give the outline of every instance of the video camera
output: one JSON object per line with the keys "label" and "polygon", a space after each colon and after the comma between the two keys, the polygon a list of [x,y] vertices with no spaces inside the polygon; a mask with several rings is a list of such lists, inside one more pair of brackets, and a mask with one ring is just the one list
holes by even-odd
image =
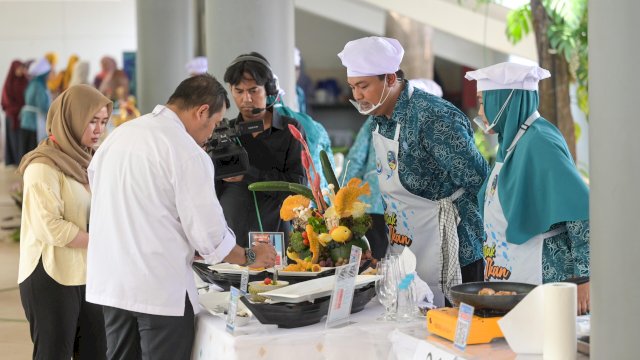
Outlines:
{"label": "video camera", "polygon": [[211,138],[205,144],[205,150],[211,158],[214,164],[216,180],[245,174],[250,166],[247,152],[237,138],[243,135],[265,130],[263,120],[247,121],[240,122],[223,118],[213,131]]}

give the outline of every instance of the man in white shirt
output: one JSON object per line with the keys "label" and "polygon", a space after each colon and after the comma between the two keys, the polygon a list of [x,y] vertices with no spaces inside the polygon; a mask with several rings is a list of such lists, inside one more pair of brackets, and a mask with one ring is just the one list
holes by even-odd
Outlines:
{"label": "man in white shirt", "polygon": [[92,196],[87,272],[86,301],[103,305],[108,347],[108,359],[189,359],[194,335],[194,314],[199,308],[191,266],[195,250],[209,263],[226,262],[240,264],[252,264],[257,267],[272,267],[277,254],[271,245],[261,244],[245,249],[236,245],[234,233],[228,228],[214,189],[214,166],[202,147],[229,106],[229,100],[223,86],[212,76],[204,74],[185,79],[176,89],[165,106],[159,105],[151,113],[119,126],[104,142],[94,156],[88,170]]}

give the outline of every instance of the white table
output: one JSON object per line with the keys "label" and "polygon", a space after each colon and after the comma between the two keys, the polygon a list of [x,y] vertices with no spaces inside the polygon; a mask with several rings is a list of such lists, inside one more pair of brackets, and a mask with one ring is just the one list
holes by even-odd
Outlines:
{"label": "white table", "polygon": [[[281,329],[274,325],[262,325],[255,318],[246,326],[238,327],[233,335],[225,331],[225,321],[204,311],[196,316],[196,334],[192,356],[192,360],[217,359],[272,359],[277,360],[290,359],[303,360],[326,359],[412,359],[421,341],[426,341],[464,359],[514,359],[518,356],[509,349],[503,338],[489,344],[468,346],[465,352],[457,351],[449,341],[428,333],[425,320],[406,323],[375,321],[384,310],[374,299],[359,313],[351,315],[351,325],[335,329],[325,329],[324,319],[318,324],[292,329]],[[542,357],[530,356],[526,359],[537,359]],[[587,358],[581,355],[579,359]]]}

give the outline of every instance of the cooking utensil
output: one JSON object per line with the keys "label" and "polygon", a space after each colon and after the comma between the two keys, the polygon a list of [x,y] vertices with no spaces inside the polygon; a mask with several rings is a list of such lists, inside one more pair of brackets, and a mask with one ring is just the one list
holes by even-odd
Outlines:
{"label": "cooking utensil", "polygon": [[[471,282],[457,285],[451,288],[450,293],[454,304],[459,305],[460,301],[472,306],[476,309],[483,309],[507,311],[514,307],[537,285],[523,283],[511,282]],[[517,295],[477,295],[482,288],[490,288],[497,292],[500,291],[515,291]]]}

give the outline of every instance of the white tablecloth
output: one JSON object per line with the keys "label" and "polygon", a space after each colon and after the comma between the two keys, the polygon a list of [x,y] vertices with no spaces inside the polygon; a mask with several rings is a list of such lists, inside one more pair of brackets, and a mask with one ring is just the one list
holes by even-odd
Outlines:
{"label": "white tablecloth", "polygon": [[[318,324],[292,329],[280,329],[273,325],[262,325],[255,318],[246,326],[238,327],[233,335],[225,331],[225,321],[204,311],[196,316],[196,333],[192,356],[192,360],[237,359],[283,360],[287,359],[304,360],[327,359],[353,359],[380,360],[412,359],[420,342],[427,342],[463,359],[490,359],[495,360],[518,359],[542,359],[541,356],[518,356],[510,350],[504,339],[496,340],[489,344],[467,346],[465,352],[458,351],[450,341],[428,334],[424,320],[407,323],[376,321],[384,310],[374,299],[360,312],[351,316],[352,324],[341,328],[325,329],[324,319]],[[588,357],[580,354],[577,359],[584,359]]]}
{"label": "white tablecloth", "polygon": [[351,315],[352,324],[341,328],[326,330],[324,319],[318,324],[292,329],[281,329],[274,325],[262,325],[254,318],[247,326],[237,327],[235,334],[231,335],[225,329],[225,321],[204,311],[196,316],[196,336],[193,347],[192,360],[215,359],[296,359],[303,360],[326,359],[388,359],[391,352],[391,345],[388,335],[395,329],[410,331],[426,331],[426,324],[424,320],[407,323],[386,322],[374,320],[384,311],[378,303],[370,302],[361,313]]}

